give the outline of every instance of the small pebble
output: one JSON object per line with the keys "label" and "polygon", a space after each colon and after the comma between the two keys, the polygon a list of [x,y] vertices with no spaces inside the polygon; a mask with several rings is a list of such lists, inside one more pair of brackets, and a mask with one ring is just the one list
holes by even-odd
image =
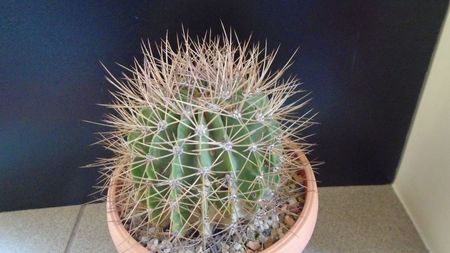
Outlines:
{"label": "small pebble", "polygon": [[156,246],[152,244],[147,244],[147,247],[146,247],[149,251],[150,252],[157,252],[158,249],[157,246]]}
{"label": "small pebble", "polygon": [[265,243],[263,242],[267,241],[268,238],[266,238],[268,237],[263,234],[260,234],[259,238],[258,238],[260,242]]}
{"label": "small pebble", "polygon": [[246,246],[250,249],[255,251],[257,250],[261,247],[261,243],[258,241],[248,241],[246,244]]}
{"label": "small pebble", "polygon": [[274,242],[274,239],[273,238],[269,238],[264,244],[264,248],[266,249],[271,246]]}
{"label": "small pebble", "polygon": [[150,237],[148,236],[142,236],[140,241],[144,243],[148,243],[146,242],[150,241]]}
{"label": "small pebble", "polygon": [[300,213],[301,209],[300,211],[300,206],[297,204],[293,204],[295,205],[290,205],[288,208],[290,212],[294,213],[298,213],[296,214]]}
{"label": "small pebble", "polygon": [[277,222],[279,221],[279,216],[278,215],[274,215],[273,218],[274,221]]}
{"label": "small pebble", "polygon": [[298,203],[295,197],[290,197],[288,200],[289,206],[294,205],[296,205]]}
{"label": "small pebble", "polygon": [[240,250],[242,248],[241,244],[237,243],[236,242],[233,246],[234,249],[236,250]]}
{"label": "small pebble", "polygon": [[227,250],[231,247],[229,245],[225,243],[221,243],[221,247],[223,251],[224,249]]}
{"label": "small pebble", "polygon": [[283,229],[281,227],[277,229],[277,231],[279,238],[283,237],[284,235]]}
{"label": "small pebble", "polygon": [[286,215],[285,213],[281,213],[280,216],[280,220],[284,220],[284,219]]}
{"label": "small pebble", "polygon": [[275,222],[272,224],[272,228],[275,229],[279,228],[279,223],[277,222]]}
{"label": "small pebble", "polygon": [[292,216],[286,215],[284,219],[284,223],[290,228],[295,224],[295,220],[291,217]]}

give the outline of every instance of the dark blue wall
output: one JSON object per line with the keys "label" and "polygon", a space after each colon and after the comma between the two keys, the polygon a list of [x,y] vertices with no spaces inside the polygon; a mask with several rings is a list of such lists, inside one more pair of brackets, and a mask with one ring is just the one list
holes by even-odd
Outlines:
{"label": "dark blue wall", "polygon": [[133,56],[138,56],[141,37],[157,41],[168,29],[171,35],[181,30],[181,24],[190,29],[192,34],[198,34],[211,27],[220,33],[220,19],[227,27],[231,26],[245,39],[252,31],[254,40],[268,40],[270,48],[281,44],[280,55],[276,65],[283,63],[296,47],[301,49],[290,72],[302,77],[305,89],[312,91],[312,107],[321,112],[316,120],[322,124],[312,129],[318,134],[310,140],[320,144],[312,157],[327,162],[321,168],[318,178],[322,185],[385,184],[392,181],[418,96],[447,6],[447,1],[392,0],[376,1],[145,1],[3,1],[0,7],[0,210],[9,210],[75,204],[86,201],[97,176],[97,171],[78,168],[107,153],[100,148],[87,146],[96,140],[93,132],[103,130],[82,120],[98,121],[105,110],[95,105],[111,100],[106,90],[112,88],[103,78],[104,72],[99,64],[100,60],[118,74],[120,70],[113,62],[130,65]]}

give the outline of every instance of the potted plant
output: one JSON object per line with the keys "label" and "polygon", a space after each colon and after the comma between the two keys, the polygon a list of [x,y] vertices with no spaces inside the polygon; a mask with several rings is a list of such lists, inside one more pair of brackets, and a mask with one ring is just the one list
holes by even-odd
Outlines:
{"label": "potted plant", "polygon": [[157,56],[148,44],[143,46],[144,61],[135,63],[120,80],[111,75],[107,78],[115,87],[113,103],[107,106],[115,110],[103,120],[113,130],[102,135],[101,143],[115,154],[112,158],[98,160],[97,165],[103,166],[107,192],[107,215],[109,231],[118,252],[144,252],[301,252],[309,241],[315,225],[318,207],[317,189],[312,168],[305,155],[307,146],[300,132],[311,124],[310,117],[296,115],[295,111],[305,105],[305,101],[288,102],[288,98],[300,92],[297,78],[280,79],[290,63],[274,73],[269,70],[276,53],[268,53],[266,48],[232,39],[232,34],[224,32],[222,36],[213,37],[209,32],[203,38],[191,39],[187,34],[172,48],[167,38],[156,46]]}

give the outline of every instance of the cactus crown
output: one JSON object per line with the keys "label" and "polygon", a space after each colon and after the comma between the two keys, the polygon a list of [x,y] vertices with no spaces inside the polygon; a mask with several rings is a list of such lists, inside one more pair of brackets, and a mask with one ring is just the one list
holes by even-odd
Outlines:
{"label": "cactus crown", "polygon": [[296,78],[280,79],[290,62],[274,73],[269,70],[276,53],[268,53],[266,47],[250,46],[250,42],[239,43],[234,41],[230,32],[214,38],[209,32],[203,38],[192,40],[186,33],[173,49],[166,38],[156,47],[158,54],[154,56],[149,43],[142,46],[144,57],[142,64],[137,61],[120,80],[111,76],[107,78],[117,89],[113,94],[115,102],[108,106],[116,110],[104,121],[114,129],[103,135],[102,144],[116,154],[113,158],[100,160],[99,164],[106,168],[109,178],[119,178],[121,189],[118,193],[117,204],[124,222],[132,233],[145,228],[154,237],[167,239],[173,242],[189,241],[206,245],[212,237],[226,238],[245,230],[249,223],[277,209],[280,202],[285,201],[289,194],[279,188],[292,178],[287,176],[294,169],[299,168],[290,148],[285,145],[287,139],[302,143],[303,149],[308,147],[297,133],[309,125],[309,118],[291,114],[306,103],[288,103],[287,98],[301,92],[298,88],[299,82]]}

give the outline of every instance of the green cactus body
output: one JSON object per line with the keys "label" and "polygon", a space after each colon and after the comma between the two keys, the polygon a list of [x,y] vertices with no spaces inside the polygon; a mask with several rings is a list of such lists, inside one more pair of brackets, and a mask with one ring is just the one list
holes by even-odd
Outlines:
{"label": "green cactus body", "polygon": [[195,229],[204,238],[210,237],[215,226],[227,227],[238,223],[240,218],[244,218],[257,210],[266,193],[276,187],[280,179],[277,170],[281,164],[282,151],[281,136],[281,125],[277,120],[270,117],[269,98],[265,95],[244,95],[239,92],[222,101],[220,110],[212,109],[195,100],[199,97],[194,94],[189,94],[184,90],[172,106],[150,107],[139,109],[134,117],[138,128],[128,134],[127,143],[133,155],[131,167],[132,178],[138,183],[146,182],[145,195],[143,203],[147,206],[151,223],[158,228],[169,225],[170,232],[176,235],[183,235],[191,229]]}
{"label": "green cactus body", "polygon": [[[114,111],[108,114],[102,123],[111,127],[112,131],[102,132],[100,142],[107,149],[113,152],[114,156],[99,159],[95,165],[102,167],[104,188],[115,187],[115,197],[110,195],[121,221],[132,236],[143,245],[154,251],[182,252],[186,249],[198,252],[223,250],[238,244],[245,248],[246,242],[264,239],[276,227],[268,228],[269,221],[278,222],[285,203],[303,196],[302,165],[298,156],[299,152],[307,152],[312,147],[301,134],[303,130],[312,125],[310,111],[299,115],[297,111],[307,104],[306,96],[294,97],[303,92],[299,87],[301,83],[294,75],[284,79],[284,74],[292,61],[276,70],[270,70],[276,54],[260,44],[251,45],[249,41],[236,41],[232,33],[224,30],[224,34],[216,36],[210,31],[202,37],[192,38],[186,33],[174,44],[167,37],[153,48],[149,42],[142,45],[143,60],[136,59],[132,68],[125,67],[122,78],[115,77],[109,72],[108,81],[114,85],[114,102],[106,106]],[[299,186],[296,192],[293,183]],[[149,237],[153,243],[148,244]]]}

